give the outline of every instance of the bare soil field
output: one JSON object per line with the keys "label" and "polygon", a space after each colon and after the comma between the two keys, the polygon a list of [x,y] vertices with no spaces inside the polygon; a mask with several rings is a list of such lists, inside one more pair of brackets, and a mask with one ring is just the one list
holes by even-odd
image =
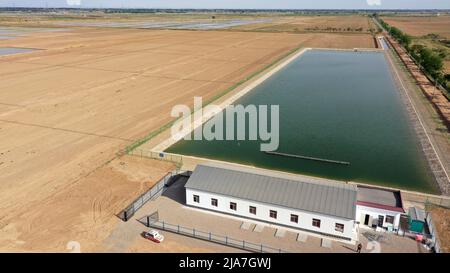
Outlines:
{"label": "bare soil field", "polygon": [[422,36],[433,33],[439,35],[448,39],[450,39],[450,16],[413,16],[397,16],[393,17],[383,17],[382,19],[387,23],[400,29],[406,33],[413,36]]}
{"label": "bare soil field", "polygon": [[448,209],[441,207],[432,207],[431,206],[430,211],[432,214],[433,223],[436,225],[437,232],[441,246],[442,251],[446,253],[450,253],[450,209]]}
{"label": "bare soil field", "polygon": [[[66,243],[71,240],[82,241],[85,248],[99,250],[99,244],[117,222],[115,214],[147,187],[173,167],[151,161],[137,162],[133,159],[118,158],[117,153],[132,142],[146,135],[171,120],[170,113],[172,106],[182,103],[192,105],[194,96],[202,96],[205,100],[221,92],[295,48],[305,46],[354,48],[359,47],[374,47],[369,35],[350,36],[309,34],[305,35],[231,32],[74,28],[70,31],[33,33],[13,39],[0,41],[0,47],[20,47],[41,49],[33,52],[0,57],[0,173],[0,251],[66,251]],[[138,167],[128,171],[121,170],[121,161]]]}
{"label": "bare soil field", "polygon": [[237,27],[234,29],[263,31],[286,32],[312,32],[346,32],[365,33],[370,32],[370,29],[375,29],[373,22],[368,18],[370,17],[353,15],[351,16],[294,16],[275,18],[272,22],[259,24],[247,25]]}
{"label": "bare soil field", "polygon": [[[67,183],[58,189],[48,190],[45,184],[40,180],[36,179],[35,185],[28,184],[31,191],[24,191],[19,187],[12,185],[6,190],[2,182],[2,193],[6,192],[11,195],[7,204],[2,196],[2,217],[0,221],[0,252],[23,252],[69,252],[68,243],[73,241],[79,243],[83,252],[94,251],[101,242],[107,238],[116,225],[120,224],[121,220],[114,216],[140,194],[150,187],[175,166],[166,162],[156,161],[129,156],[124,156],[96,168],[96,170],[78,180]],[[62,182],[67,182],[61,176]],[[52,184],[51,180],[46,184]]]}

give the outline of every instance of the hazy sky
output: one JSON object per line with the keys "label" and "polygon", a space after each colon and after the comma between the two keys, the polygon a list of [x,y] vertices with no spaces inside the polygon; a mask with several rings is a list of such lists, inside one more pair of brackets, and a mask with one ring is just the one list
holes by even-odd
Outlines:
{"label": "hazy sky", "polygon": [[269,9],[450,9],[450,0],[0,0],[0,6],[19,7],[47,7],[105,7],[119,8],[121,7],[138,8],[236,8],[248,9],[252,8]]}

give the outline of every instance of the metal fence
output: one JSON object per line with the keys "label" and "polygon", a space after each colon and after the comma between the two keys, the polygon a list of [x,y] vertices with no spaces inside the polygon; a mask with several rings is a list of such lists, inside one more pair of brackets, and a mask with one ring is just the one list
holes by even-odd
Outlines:
{"label": "metal fence", "polygon": [[154,198],[162,194],[165,188],[171,185],[176,181],[178,176],[189,176],[193,173],[190,171],[172,171],[167,174],[162,178],[153,186],[148,190],[141,195],[136,199],[128,206],[117,215],[121,219],[124,221],[128,221],[145,203]]}
{"label": "metal fence", "polygon": [[438,237],[437,236],[437,232],[435,226],[433,222],[431,213],[428,213],[426,219],[427,224],[430,232],[431,238],[432,244],[433,242],[434,249],[436,253],[441,253],[441,251]]}
{"label": "metal fence", "polygon": [[215,243],[248,251],[258,253],[288,253],[288,252],[278,248],[274,248],[263,244],[258,244],[243,240],[240,240],[225,236],[199,230],[178,225],[171,224],[163,221],[154,220],[151,216],[146,216],[138,221],[146,226],[182,235]]}
{"label": "metal fence", "polygon": [[156,152],[149,150],[141,149],[137,148],[129,152],[130,155],[138,156],[143,157],[154,159],[171,162],[177,164],[177,166],[181,166],[183,161],[183,157],[180,155],[173,154],[162,152]]}

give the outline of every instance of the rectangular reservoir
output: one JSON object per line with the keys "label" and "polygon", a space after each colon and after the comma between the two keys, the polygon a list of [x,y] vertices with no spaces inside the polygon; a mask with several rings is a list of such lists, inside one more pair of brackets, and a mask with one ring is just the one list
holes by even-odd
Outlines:
{"label": "rectangular reservoir", "polygon": [[[362,52],[322,50],[309,50],[233,104],[235,105],[279,105],[280,116],[279,147],[273,154],[260,151],[260,141],[194,141],[180,141],[167,149],[166,152],[233,162],[265,168],[334,179],[376,184],[434,193],[438,192],[436,184],[419,145],[418,139],[411,125],[383,52]],[[346,164],[335,164],[341,162]]]}

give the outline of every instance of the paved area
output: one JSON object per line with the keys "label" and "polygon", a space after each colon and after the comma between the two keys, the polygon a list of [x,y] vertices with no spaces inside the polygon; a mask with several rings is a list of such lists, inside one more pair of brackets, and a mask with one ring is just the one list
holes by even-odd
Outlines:
{"label": "paved area", "polygon": [[[160,221],[195,229],[201,231],[208,232],[258,244],[262,244],[290,252],[299,252],[352,253],[356,252],[356,245],[333,240],[326,238],[325,243],[321,242],[323,238],[315,234],[304,232],[300,233],[292,229],[284,229],[284,236],[280,237],[276,236],[279,227],[250,220],[246,221],[255,224],[255,229],[242,229],[242,219],[234,217],[184,206],[184,182],[178,182],[173,185],[161,196],[155,200],[149,202],[136,214],[135,218],[123,224],[121,231],[130,234],[129,238],[119,234],[108,241],[111,245],[120,246],[115,240],[124,240],[129,243],[116,251],[141,251],[170,252],[183,251],[216,252],[236,252],[240,250],[216,244],[163,231],[162,232],[166,238],[162,244],[158,245],[152,244],[139,237],[140,232],[148,229],[136,220],[156,212]],[[359,241],[363,246],[362,252],[399,252],[420,253],[427,252],[422,246],[410,238],[398,236],[394,234],[380,233],[370,230],[358,229]],[[256,227],[264,227],[260,232],[255,232]],[[147,249],[141,249],[145,245]],[[171,248],[176,245],[176,249]]]}

